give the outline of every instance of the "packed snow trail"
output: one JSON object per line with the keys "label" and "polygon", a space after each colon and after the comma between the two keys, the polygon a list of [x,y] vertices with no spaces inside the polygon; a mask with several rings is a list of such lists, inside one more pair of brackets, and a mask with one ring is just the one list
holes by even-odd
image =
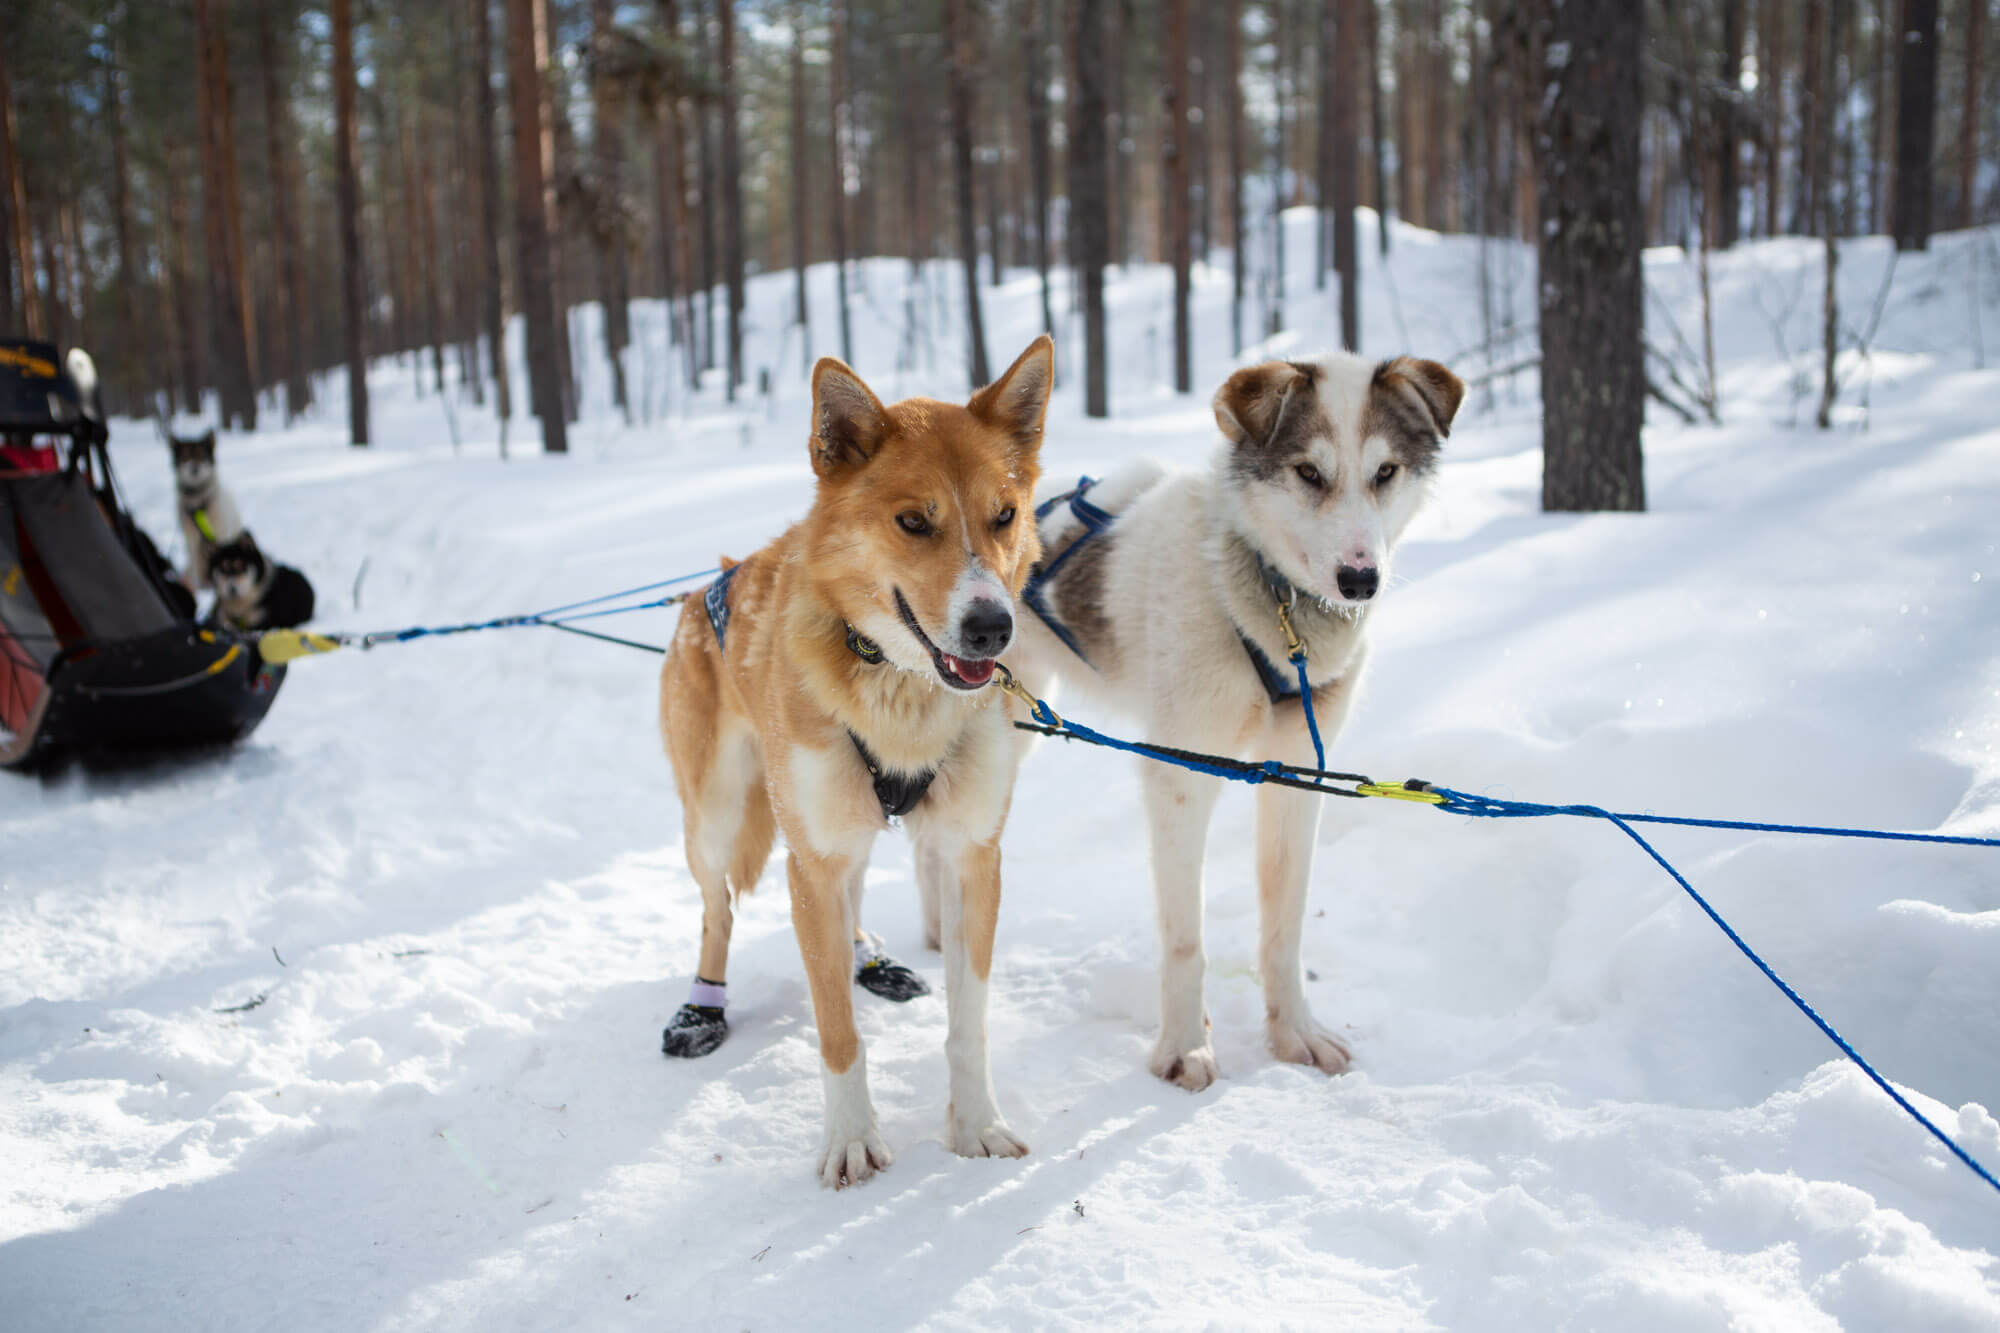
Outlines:
{"label": "packed snow trail", "polygon": [[[1035,1151],[1022,1161],[961,1161],[943,1149],[943,1000],[856,1004],[893,1168],[840,1195],[813,1182],[821,1093],[804,979],[775,871],[737,917],[729,1043],[694,1066],[657,1055],[694,960],[700,917],[654,723],[657,663],[647,655],[554,633],[447,637],[298,663],[260,732],[225,754],[0,782],[0,1306],[8,1329],[847,1327],[1114,1327],[1989,1329],[2000,1323],[2000,1217],[1988,1192],[1805,1025],[1667,879],[1610,830],[1555,821],[1449,820],[1393,802],[1336,802],[1323,823],[1305,946],[1315,1009],[1356,1044],[1357,1070],[1333,1080],[1264,1051],[1248,797],[1222,797],[1208,860],[1208,999],[1224,1079],[1191,1097],[1144,1072],[1157,996],[1151,893],[1133,759],[1046,743],[1024,765],[1010,821],[991,1025],[1001,1107]],[[1903,260],[1868,355],[1851,354],[1839,429],[1814,433],[1798,408],[1818,317],[1813,243],[1765,242],[1713,257],[1725,427],[1648,429],[1649,514],[1541,515],[1533,373],[1474,389],[1373,626],[1369,687],[1328,764],[1514,799],[1586,797],[1608,808],[2000,836],[2000,436],[1973,332],[2000,309],[1978,233]],[[636,308],[633,384],[653,417],[627,428],[606,410],[603,366],[587,364],[572,456],[499,458],[490,415],[414,396],[407,365],[376,368],[377,447],[351,450],[336,419],[222,443],[222,471],[263,545],[316,580],[326,629],[461,623],[701,569],[764,543],[809,502],[803,386],[781,343],[788,274],[751,283],[751,364],[781,365],[774,398],[733,409],[667,385],[658,306]],[[1658,846],[1829,1020],[1982,1162],[2000,1162],[2000,872],[1989,852],[1671,828]],[[1114,417],[1085,421],[1069,356],[1046,440],[1050,474],[1094,472],[1142,450],[1198,466],[1214,439],[1206,400],[1159,390],[1169,277],[1137,267],[1113,281]],[[1364,349],[1436,356],[1468,374],[1476,242],[1402,230],[1391,261],[1396,303],[1365,235]],[[864,266],[857,366],[880,394],[962,394],[956,342],[934,330],[918,367],[895,370],[903,264]],[[906,843],[877,843],[868,924],[929,977]],[[142,521],[162,538],[174,529],[165,455],[149,425],[120,423],[112,447]],[[1197,382],[1228,371],[1226,271],[1198,281]],[[1039,284],[1019,274],[991,298],[988,338],[1005,350],[1039,331]],[[1691,264],[1654,253],[1649,317],[1693,327]],[[1271,355],[1310,351],[1333,325],[1305,274]],[[1843,301],[1870,309],[1888,242],[1844,246]],[[1532,262],[1496,244],[1512,310],[1533,312]],[[816,346],[829,343],[832,273],[813,271]],[[673,611],[612,622],[661,643]]]}

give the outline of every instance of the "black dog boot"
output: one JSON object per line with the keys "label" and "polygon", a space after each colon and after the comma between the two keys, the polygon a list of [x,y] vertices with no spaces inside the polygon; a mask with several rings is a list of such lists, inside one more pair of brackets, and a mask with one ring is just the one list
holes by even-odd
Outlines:
{"label": "black dog boot", "polygon": [[871,935],[855,942],[856,967],[855,981],[870,992],[886,999],[901,1003],[930,993],[930,987],[921,975],[882,952],[879,940]]}
{"label": "black dog boot", "polygon": [[726,986],[697,978],[691,989],[691,1000],[681,1007],[663,1033],[663,1051],[667,1056],[693,1058],[709,1054],[720,1046],[729,1032],[725,1016]]}

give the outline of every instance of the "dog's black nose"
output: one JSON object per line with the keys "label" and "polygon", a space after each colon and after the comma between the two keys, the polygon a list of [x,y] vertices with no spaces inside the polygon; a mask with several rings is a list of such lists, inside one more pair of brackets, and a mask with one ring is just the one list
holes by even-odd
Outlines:
{"label": "dog's black nose", "polygon": [[1338,589],[1342,596],[1354,601],[1363,601],[1371,599],[1379,587],[1379,572],[1375,566],[1359,567],[1342,564],[1337,568],[1336,581]]}
{"label": "dog's black nose", "polygon": [[1009,609],[998,601],[982,600],[974,603],[961,622],[959,637],[966,654],[974,659],[990,659],[998,656],[1011,641],[1013,619]]}

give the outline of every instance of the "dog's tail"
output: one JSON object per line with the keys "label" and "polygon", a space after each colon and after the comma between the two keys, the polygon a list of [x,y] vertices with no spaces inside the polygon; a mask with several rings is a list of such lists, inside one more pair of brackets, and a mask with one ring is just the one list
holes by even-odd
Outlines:
{"label": "dog's tail", "polygon": [[737,833],[728,872],[728,881],[733,894],[739,897],[750,893],[761,875],[773,846],[776,832],[774,812],[764,782],[752,782],[746,791],[742,825]]}

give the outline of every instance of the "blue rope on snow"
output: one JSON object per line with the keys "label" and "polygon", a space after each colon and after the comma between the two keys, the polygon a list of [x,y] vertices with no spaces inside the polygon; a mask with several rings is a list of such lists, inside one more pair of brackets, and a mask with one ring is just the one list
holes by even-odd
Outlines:
{"label": "blue rope on snow", "polygon": [[[2000,1179],[1970,1155],[1959,1143],[1913,1105],[1876,1068],[1765,961],[1677,869],[1631,825],[1635,821],[1722,829],[1992,847],[2000,847],[2000,838],[1915,833],[1843,827],[1799,825],[1616,813],[1591,805],[1550,805],[1490,798],[1426,784],[1403,784],[1440,810],[1471,817],[1516,818],[1569,815],[1604,819],[1615,825],[1662,867],[1726,936],[1825,1036],[1898,1106],[1987,1184],[2000,1192]],[[1255,785],[1272,778],[1338,795],[1404,795],[1363,779],[1356,792],[1319,784],[1323,779],[1355,777],[1324,772],[1324,755],[1302,654],[1291,659],[1300,676],[1302,699],[1319,762],[1319,776],[1309,784],[1296,780],[1306,776],[1275,761],[1252,765],[1177,751],[1120,740],[1058,715],[1043,701],[1027,694],[1034,724],[1055,734],[1130,753],[1194,771]]]}
{"label": "blue rope on snow", "polygon": [[1972,1157],[1960,1144],[1906,1099],[1874,1066],[1762,958],[1683,875],[1627,821],[1646,818],[1656,822],[1746,830],[1787,832],[1992,846],[2000,846],[2000,839],[1908,834],[1872,830],[1781,825],[1618,814],[1590,805],[1552,806],[1471,797],[1449,789],[1438,789],[1448,800],[1437,808],[1473,817],[1526,817],[1570,815],[1600,818],[1614,824],[1665,870],[1730,941],[1885,1094],[1992,1188],[2000,1192],[2000,1179]]}

